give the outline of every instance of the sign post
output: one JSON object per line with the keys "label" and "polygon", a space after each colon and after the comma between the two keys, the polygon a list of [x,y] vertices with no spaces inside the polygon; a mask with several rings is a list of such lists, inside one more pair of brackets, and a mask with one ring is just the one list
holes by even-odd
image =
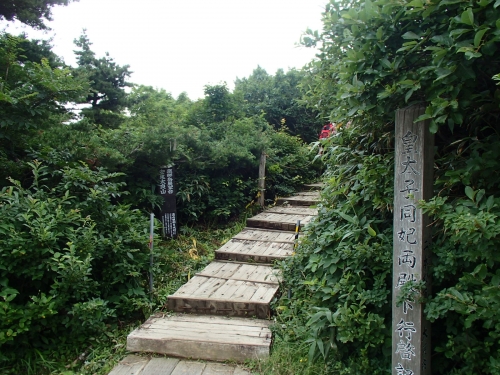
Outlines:
{"label": "sign post", "polygon": [[258,199],[258,203],[263,209],[265,206],[265,176],[266,156],[265,151],[262,151],[261,154],[259,167],[258,186],[259,195]]}
{"label": "sign post", "polygon": [[[395,153],[394,210],[393,265],[392,334],[392,375],[431,375],[431,367],[430,326],[423,313],[424,307],[420,298],[430,291],[430,251],[431,236],[428,218],[417,205],[420,200],[427,200],[433,196],[433,168],[434,136],[430,134],[428,121],[414,123],[415,119],[424,113],[424,107],[413,106],[396,111]],[[399,302],[403,287],[410,281],[414,283],[405,286],[426,282],[422,294],[417,286],[411,288],[412,296]]]}
{"label": "sign post", "polygon": [[160,167],[160,195],[165,199],[161,211],[161,220],[163,228],[163,238],[177,238],[178,228],[176,205],[175,176],[173,164],[165,167]]}

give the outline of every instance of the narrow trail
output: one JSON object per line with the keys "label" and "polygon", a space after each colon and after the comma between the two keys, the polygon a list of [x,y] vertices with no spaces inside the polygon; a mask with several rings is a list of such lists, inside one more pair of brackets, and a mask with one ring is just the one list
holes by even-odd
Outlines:
{"label": "narrow trail", "polygon": [[[248,219],[246,227],[215,252],[215,260],[193,277],[173,294],[168,297],[168,314],[155,314],[127,337],[127,348],[129,352],[144,353],[156,353],[176,358],[149,358],[132,354],[120,362],[108,375],[251,375],[248,371],[236,366],[216,362],[227,361],[241,363],[248,359],[263,359],[269,356],[272,340],[270,303],[278,293],[280,276],[272,266],[273,262],[292,255],[295,241],[295,227],[298,220],[303,227],[317,214],[317,209],[308,207],[318,203],[321,184],[305,185],[305,190],[293,196],[279,199],[278,205]],[[204,363],[194,360],[217,361]]]}

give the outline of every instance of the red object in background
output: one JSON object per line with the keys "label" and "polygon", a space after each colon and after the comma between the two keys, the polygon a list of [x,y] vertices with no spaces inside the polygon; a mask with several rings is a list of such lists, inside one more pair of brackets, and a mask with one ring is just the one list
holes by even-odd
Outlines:
{"label": "red object in background", "polygon": [[330,137],[333,134],[335,134],[335,126],[331,123],[324,125],[321,131],[319,138],[320,140],[323,139]]}

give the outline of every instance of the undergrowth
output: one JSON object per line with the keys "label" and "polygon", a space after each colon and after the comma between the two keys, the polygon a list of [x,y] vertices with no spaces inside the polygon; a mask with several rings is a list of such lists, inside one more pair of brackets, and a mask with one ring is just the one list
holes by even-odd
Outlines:
{"label": "undergrowth", "polygon": [[152,312],[164,309],[167,296],[173,293],[191,277],[213,260],[215,251],[242,229],[245,224],[246,218],[241,218],[223,227],[210,228],[204,227],[181,227],[178,239],[160,241],[156,244],[154,264],[154,289],[149,306],[143,309],[143,316],[131,321],[122,321],[118,320],[106,325],[105,329],[82,340],[81,337],[72,341],[63,340],[43,350],[34,348],[16,356],[15,361],[0,362],[0,375],[103,375],[109,373],[114,366],[126,355],[126,337],[130,332],[144,321]]}

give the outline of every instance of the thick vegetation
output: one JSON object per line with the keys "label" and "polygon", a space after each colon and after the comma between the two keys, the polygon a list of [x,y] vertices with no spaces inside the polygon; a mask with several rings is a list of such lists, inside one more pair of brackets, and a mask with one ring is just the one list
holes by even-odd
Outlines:
{"label": "thick vegetation", "polygon": [[[192,228],[196,224],[214,225],[234,222],[256,198],[258,161],[262,152],[267,153],[267,204],[316,176],[318,170],[303,142],[314,140],[313,120],[326,117],[340,124],[338,134],[324,142],[325,186],[317,220],[307,227],[307,235],[294,257],[282,263],[285,293],[277,304],[276,353],[284,359],[255,365],[261,372],[276,374],[298,373],[311,374],[385,374],[390,372],[393,171],[395,110],[413,104],[425,104],[425,118],[436,138],[434,198],[420,205],[433,219],[433,284],[424,312],[432,323],[433,374],[500,374],[500,276],[498,248],[500,232],[499,122],[500,108],[499,72],[500,2],[496,0],[331,1],[324,14],[322,32],[307,32],[303,44],[320,48],[318,59],[310,64],[308,71],[279,71],[273,76],[258,67],[249,78],[238,79],[233,93],[223,84],[205,87],[205,99],[192,101],[184,93],[175,99],[166,91],[130,84],[128,66],[119,66],[109,56],[97,58],[85,33],[77,41],[78,68],[66,67],[46,43],[4,33],[0,35],[0,344],[0,371],[7,373],[72,373],[86,357],[81,373],[109,371],[109,352],[124,350],[119,329],[163,305],[167,296],[210,259],[213,250],[232,234],[219,228],[209,237]],[[170,164],[176,165],[180,235],[174,242],[154,238],[154,269],[149,269],[148,216],[163,204],[156,191],[158,167]],[[50,16],[50,6],[67,1],[11,1],[0,7],[0,16],[43,27],[42,18]],[[155,291],[149,296],[147,279],[151,270],[155,276]],[[69,109],[74,103],[87,104],[77,115]],[[96,355],[95,347],[112,346],[107,354]]]}
{"label": "thick vegetation", "polygon": [[[252,112],[244,97],[248,97],[246,88],[241,86],[234,94],[223,84],[205,87],[205,98],[194,102],[184,94],[174,99],[168,92],[129,83],[129,66],[119,66],[110,56],[96,57],[86,34],[75,40],[78,67],[68,67],[53,53],[48,43],[2,33],[0,37],[0,236],[0,372],[41,374],[62,371],[60,366],[79,367],[79,354],[92,355],[92,346],[111,338],[125,325],[143,319],[154,309],[161,308],[170,294],[213,256],[213,250],[225,240],[230,232],[215,228],[234,223],[255,207],[259,160],[263,151],[268,156],[266,203],[272,203],[277,196],[292,193],[296,187],[317,177],[320,166],[314,163],[302,138],[307,139],[315,113],[298,104],[297,86],[305,72],[277,72],[283,94],[288,94],[287,104],[278,102],[265,84],[252,86],[252,93],[266,92],[270,101],[266,107]],[[149,212],[158,213],[163,202],[157,191],[160,166],[174,164],[176,171],[180,238],[166,242],[154,235],[154,266],[150,270],[148,242]],[[150,271],[155,275],[155,290],[149,294],[148,279]],[[193,226],[210,228],[213,235],[207,238]],[[106,366],[90,366],[81,371],[110,371]],[[16,18],[22,21],[21,14],[1,14],[7,19]],[[80,110],[72,110],[77,104],[85,106]],[[271,82],[275,78],[264,72]]]}
{"label": "thick vegetation", "polygon": [[283,328],[277,332],[290,340],[308,340],[311,358],[318,355],[326,358],[330,373],[347,374],[385,374],[390,372],[391,348],[392,219],[395,109],[422,102],[427,108],[421,119],[428,119],[436,140],[434,198],[420,205],[433,218],[433,278],[432,293],[426,302],[425,313],[432,323],[433,374],[500,374],[500,322],[498,312],[500,298],[499,217],[500,213],[498,144],[499,138],[500,91],[497,84],[499,70],[500,10],[498,1],[401,1],[331,1],[325,12],[323,33],[309,32],[304,38],[304,44],[320,46],[320,59],[310,65],[307,102],[322,109],[323,114],[344,125],[338,135],[331,138],[327,145],[324,198],[317,221],[309,226],[307,239],[293,258],[283,264],[286,282],[292,291],[278,303]]}

